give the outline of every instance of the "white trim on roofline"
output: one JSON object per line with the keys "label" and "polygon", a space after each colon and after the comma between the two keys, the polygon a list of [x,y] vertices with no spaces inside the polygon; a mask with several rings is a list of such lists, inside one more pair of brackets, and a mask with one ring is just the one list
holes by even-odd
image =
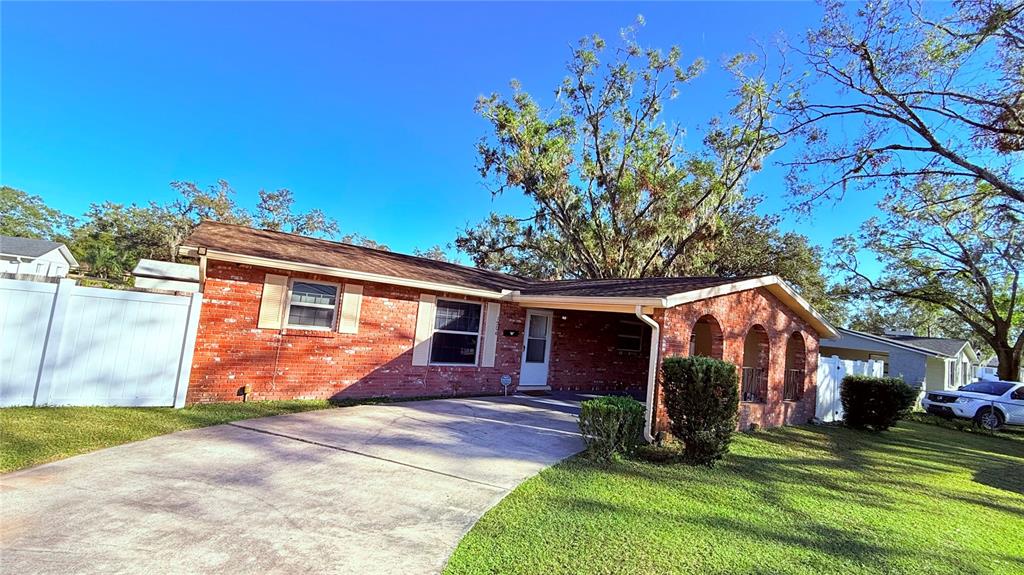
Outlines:
{"label": "white trim on roofline", "polygon": [[[410,279],[320,265],[243,255],[209,249],[205,255],[208,259],[252,265],[261,267],[340,277],[363,281],[408,287],[430,291],[445,292],[478,297],[486,299],[501,299],[507,294],[508,290],[497,291],[466,287],[421,280]],[[183,246],[179,251],[182,255],[194,257],[198,256],[195,248]]]}
{"label": "white trim on roofline", "polygon": [[[520,290],[488,290],[344,269],[326,266],[243,255],[208,249],[205,256],[211,259],[251,265],[396,285],[438,292],[442,292],[479,297],[485,299],[508,301],[527,306],[630,313],[639,305],[643,308],[669,308],[688,303],[759,288],[766,288],[786,305],[799,313],[824,338],[837,338],[840,332],[817,312],[782,279],[774,275],[738,281],[707,288],[674,294],[666,297],[613,297],[554,295],[523,295]],[[195,257],[198,253],[195,247],[182,246],[178,251],[183,255]]]}

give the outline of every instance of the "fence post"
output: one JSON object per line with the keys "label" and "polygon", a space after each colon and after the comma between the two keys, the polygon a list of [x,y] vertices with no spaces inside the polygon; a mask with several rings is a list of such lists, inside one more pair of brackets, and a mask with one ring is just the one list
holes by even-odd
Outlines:
{"label": "fence post", "polygon": [[191,295],[187,321],[183,338],[182,351],[179,359],[178,374],[175,391],[174,408],[184,407],[185,403],[196,342],[198,325],[202,302],[202,292],[196,292]]}
{"label": "fence post", "polygon": [[52,306],[39,369],[36,382],[32,405],[35,406],[49,403],[54,378],[58,368],[57,361],[58,361],[63,331],[73,290],[76,284],[76,280],[66,279],[61,279],[57,285]]}

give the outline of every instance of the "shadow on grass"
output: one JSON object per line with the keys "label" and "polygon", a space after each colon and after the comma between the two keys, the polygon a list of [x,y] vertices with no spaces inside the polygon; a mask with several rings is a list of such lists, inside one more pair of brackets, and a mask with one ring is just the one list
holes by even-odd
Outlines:
{"label": "shadow on grass", "polygon": [[[765,545],[788,549],[826,571],[873,564],[878,571],[905,570],[907,565],[943,565],[942,572],[975,574],[1024,569],[1024,557],[1003,544],[993,544],[972,521],[993,522],[1006,530],[1024,515],[1024,445],[908,422],[881,434],[828,426],[803,426],[737,436],[731,453],[713,469],[626,462],[601,467],[579,458],[565,464],[584,486],[610,482],[609,491],[643,490],[643,495],[590,496],[585,488],[566,495],[566,485],[554,485],[541,504],[592,517],[575,521],[584,524],[610,514],[625,517],[624,523],[645,522],[669,530],[726,541],[747,553],[762,553]],[[984,549],[962,532],[960,526],[985,541]],[[926,544],[933,536],[943,540],[942,545]],[[542,475],[545,481],[561,475]]]}

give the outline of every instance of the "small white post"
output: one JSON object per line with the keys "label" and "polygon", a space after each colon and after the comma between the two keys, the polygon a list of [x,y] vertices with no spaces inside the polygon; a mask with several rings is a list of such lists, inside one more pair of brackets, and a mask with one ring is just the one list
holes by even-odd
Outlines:
{"label": "small white post", "polygon": [[76,280],[66,279],[60,279],[57,285],[46,334],[39,371],[36,382],[32,405],[35,406],[50,403],[52,388],[58,367],[57,363],[59,358],[62,334],[72,294],[76,284]]}
{"label": "small white post", "polygon": [[199,320],[202,302],[202,292],[196,292],[191,296],[184,336],[183,337],[182,350],[179,360],[178,374],[175,391],[174,408],[184,407],[186,400],[194,352],[196,343]]}

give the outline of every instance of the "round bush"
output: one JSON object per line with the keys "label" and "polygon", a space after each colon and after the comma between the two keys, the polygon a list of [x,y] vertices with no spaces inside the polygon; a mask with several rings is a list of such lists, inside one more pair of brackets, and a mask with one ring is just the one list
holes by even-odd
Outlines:
{"label": "round bush", "polygon": [[868,429],[876,431],[886,430],[908,414],[915,403],[918,392],[899,378],[862,376],[853,375],[844,377],[840,391],[844,414],[844,422],[846,426],[857,429]]}
{"label": "round bush", "polygon": [[628,397],[614,396],[604,396],[582,402],[579,423],[580,430],[587,447],[587,453],[591,458],[603,461],[609,461],[617,455],[629,455],[641,441],[644,422],[644,404]]}
{"label": "round bush", "polygon": [[675,357],[664,360],[662,368],[664,399],[671,422],[671,432],[684,446],[683,460],[689,464],[712,466],[727,453],[730,441],[737,424],[739,399],[737,371],[733,364],[706,357]]}

